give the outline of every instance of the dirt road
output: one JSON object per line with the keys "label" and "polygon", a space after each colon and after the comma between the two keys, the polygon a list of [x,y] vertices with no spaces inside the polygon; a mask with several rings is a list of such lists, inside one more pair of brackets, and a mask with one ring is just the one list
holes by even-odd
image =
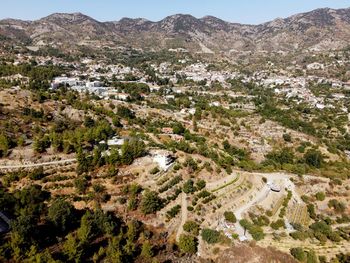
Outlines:
{"label": "dirt road", "polygon": [[10,170],[28,168],[32,168],[46,166],[50,166],[55,165],[72,163],[76,162],[76,161],[75,157],[74,159],[69,159],[54,161],[48,162],[36,163],[17,165],[10,165],[0,166],[0,170]]}
{"label": "dirt road", "polygon": [[243,233],[245,232],[243,227],[241,226],[239,222],[243,217],[244,212],[248,210],[253,206],[267,198],[270,192],[270,189],[266,184],[256,195],[254,198],[247,203],[238,208],[234,213],[237,219],[237,221],[235,224],[236,232],[239,236],[247,239],[250,240],[252,239],[251,235],[247,232],[248,233]]}
{"label": "dirt road", "polygon": [[179,227],[177,232],[176,239],[178,242],[183,230],[183,226],[186,222],[188,217],[187,202],[187,195],[184,193],[182,193],[181,196],[181,219]]}

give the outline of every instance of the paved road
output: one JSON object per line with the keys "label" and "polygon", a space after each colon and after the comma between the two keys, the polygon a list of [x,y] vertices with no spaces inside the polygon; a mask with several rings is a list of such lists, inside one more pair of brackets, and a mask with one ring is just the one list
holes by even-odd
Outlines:
{"label": "paved road", "polygon": [[27,164],[19,165],[12,165],[0,166],[0,170],[8,170],[26,168],[31,168],[38,167],[55,165],[71,163],[76,162],[76,161],[75,157],[74,159],[68,159],[55,161],[38,163]]}

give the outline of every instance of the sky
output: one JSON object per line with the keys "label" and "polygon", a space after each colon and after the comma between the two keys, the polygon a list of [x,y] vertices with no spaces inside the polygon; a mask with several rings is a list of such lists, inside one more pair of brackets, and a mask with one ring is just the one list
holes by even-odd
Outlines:
{"label": "sky", "polygon": [[80,12],[90,16],[100,21],[115,21],[124,17],[137,18],[146,18],[153,21],[158,21],[169,15],[178,14],[190,14],[198,18],[207,15],[212,15],[227,21],[250,24],[257,24],[269,21],[279,17],[286,17],[294,14],[313,10],[313,9],[326,7],[335,8],[345,8],[350,7],[350,0],[0,0],[0,19],[8,18],[12,18],[28,20],[33,20],[41,18],[53,13],[60,12],[69,13]]}

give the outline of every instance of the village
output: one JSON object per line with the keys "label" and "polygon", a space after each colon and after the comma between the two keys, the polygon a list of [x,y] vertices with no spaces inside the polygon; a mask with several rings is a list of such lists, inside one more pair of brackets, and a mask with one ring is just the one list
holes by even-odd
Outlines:
{"label": "village", "polygon": [[[19,141],[0,161],[0,171],[3,175],[3,183],[13,189],[22,189],[23,183],[37,184],[55,197],[65,197],[77,210],[92,209],[97,205],[105,212],[118,214],[125,220],[137,220],[160,231],[174,244],[179,244],[184,236],[188,235],[188,224],[218,237],[213,243],[197,231],[196,257],[214,258],[213,249],[222,250],[228,244],[246,245],[255,242],[263,248],[274,247],[288,255],[293,248],[302,246],[329,260],[350,248],[346,235],[348,224],[346,210],[342,205],[349,202],[347,164],[350,159],[350,151],[342,145],[350,128],[349,99],[350,83],[333,77],[321,77],[323,71],[335,64],[310,63],[302,67],[295,65],[287,71],[267,62],[269,70],[263,69],[249,73],[241,71],[237,67],[186,58],[178,59],[174,62],[151,62],[146,65],[132,66],[120,63],[113,64],[88,58],[70,62],[57,58],[17,55],[16,59],[6,65],[17,67],[29,62],[36,67],[61,67],[64,71],[43,84],[48,88],[42,93],[23,88],[32,81],[24,72],[0,77],[8,86],[0,91],[1,109],[17,118],[24,131]],[[149,192],[154,193],[163,203],[149,213],[141,211],[144,195]],[[319,222],[315,214],[324,214],[332,220],[330,227],[332,235],[319,234],[312,227]],[[0,233],[9,233],[12,219],[0,210]],[[42,177],[15,177],[16,172],[33,173],[42,171]],[[313,232],[308,236],[302,236],[306,231]],[[43,125],[43,120],[49,120],[49,125]],[[301,67],[303,74],[295,74]],[[327,196],[318,200],[317,195]]]}

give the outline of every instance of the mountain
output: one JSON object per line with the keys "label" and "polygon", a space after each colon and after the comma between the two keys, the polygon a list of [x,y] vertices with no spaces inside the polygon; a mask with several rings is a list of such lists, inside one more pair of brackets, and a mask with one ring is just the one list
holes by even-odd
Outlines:
{"label": "mountain", "polygon": [[284,19],[280,18],[260,25],[247,25],[227,22],[212,16],[207,16],[199,19],[189,15],[179,14],[167,17],[160,21],[155,22],[140,18],[136,19],[124,18],[119,21],[101,22],[80,13],[67,14],[57,13],[35,21],[25,21],[10,19],[0,20],[0,36],[25,44],[73,48],[80,45],[85,45],[94,48],[105,46],[113,47],[120,46],[131,46],[137,48],[157,50],[167,48],[185,48],[192,52],[224,54],[229,55],[245,52],[290,52],[308,49],[320,50],[344,48],[349,45],[350,33],[350,8],[337,10],[326,8],[292,16]]}

